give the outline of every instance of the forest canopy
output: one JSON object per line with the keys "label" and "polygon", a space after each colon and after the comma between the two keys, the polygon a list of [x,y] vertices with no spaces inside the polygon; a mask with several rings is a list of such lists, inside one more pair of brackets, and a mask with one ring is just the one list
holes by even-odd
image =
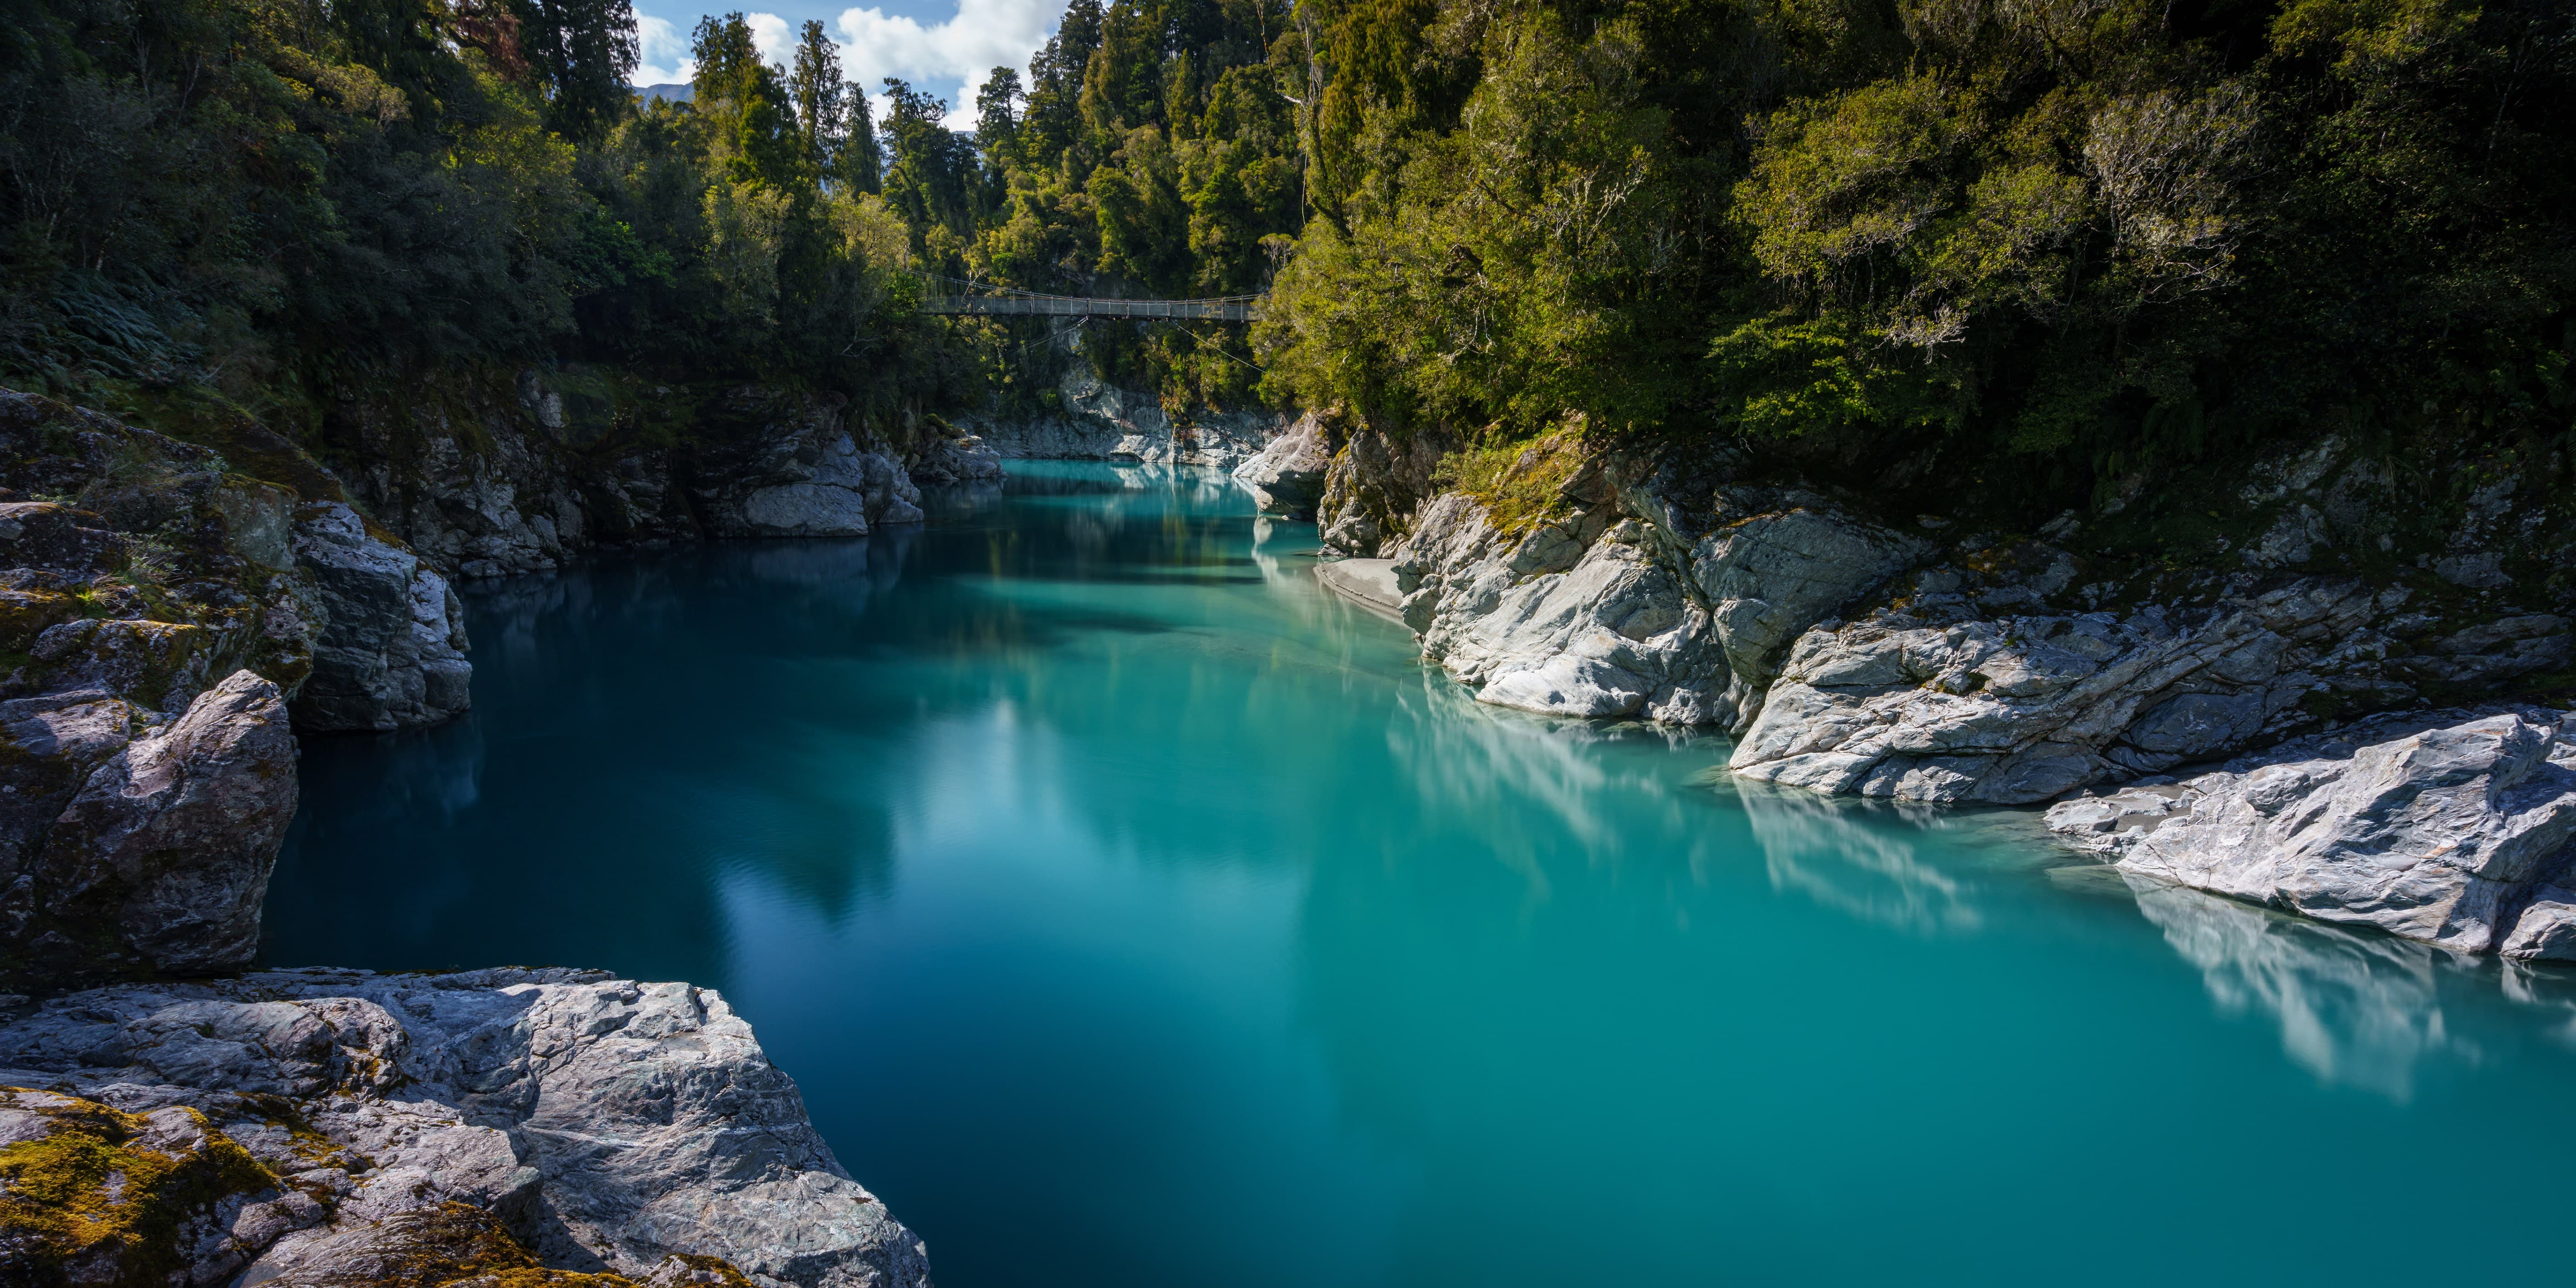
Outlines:
{"label": "forest canopy", "polygon": [[996,67],[968,105],[889,80],[880,121],[817,23],[782,67],[764,62],[740,13],[700,24],[691,102],[638,101],[633,17],[623,0],[9,0],[0,31],[0,381],[113,402],[194,390],[291,427],[330,391],[446,366],[608,362],[677,379],[752,378],[842,392],[868,408],[1038,407],[1076,340],[1051,321],[929,318],[917,306],[942,277],[1097,296],[1269,295],[1257,325],[1088,323],[1077,339],[1084,360],[1183,414],[1204,405],[1346,406],[1388,430],[1507,442],[1581,415],[1592,434],[1859,454],[1937,450],[2078,486],[2151,460],[2201,460],[2322,433],[2461,436],[2564,461],[2575,407],[2568,306],[2576,280],[2576,9],[2559,0],[1632,0],[1626,3],[1418,0],[1076,0],[1027,68]]}

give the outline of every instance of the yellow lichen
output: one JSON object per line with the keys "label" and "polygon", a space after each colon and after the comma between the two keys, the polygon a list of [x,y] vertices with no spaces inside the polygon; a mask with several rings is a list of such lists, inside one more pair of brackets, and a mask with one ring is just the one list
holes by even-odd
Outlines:
{"label": "yellow lichen", "polygon": [[18,1249],[38,1282],[58,1276],[68,1262],[84,1266],[84,1281],[117,1284],[163,1283],[181,1265],[180,1226],[229,1196],[273,1188],[278,1181],[270,1171],[193,1109],[182,1109],[199,1135],[194,1148],[175,1154],[145,1148],[136,1142],[152,1128],[148,1119],[87,1100],[15,1088],[0,1088],[0,1108],[36,1113],[50,1120],[48,1134],[0,1148],[0,1225],[21,1239]]}

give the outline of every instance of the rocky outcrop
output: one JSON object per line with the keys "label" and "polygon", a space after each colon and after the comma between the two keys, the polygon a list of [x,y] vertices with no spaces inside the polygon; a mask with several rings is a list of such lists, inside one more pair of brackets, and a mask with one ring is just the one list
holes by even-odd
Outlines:
{"label": "rocky outcrop", "polygon": [[1794,488],[1722,484],[1695,498],[1668,473],[1621,489],[1621,501],[1659,537],[1669,560],[1686,571],[1685,590],[1709,613],[1729,675],[1718,722],[1739,733],[1759,714],[1789,643],[1813,624],[1830,616],[1933,552],[1928,543],[1857,517],[1814,493]]}
{"label": "rocky outcrop", "polygon": [[2301,702],[2325,684],[2318,668],[2342,672],[2340,656],[2380,605],[2360,583],[2303,579],[2197,610],[2150,605],[2129,613],[1994,615],[1928,595],[1853,623],[1817,627],[1798,640],[1759,717],[1741,738],[1729,764],[1737,773],[1816,790],[1913,800],[2030,803],[2105,779],[2130,777],[2229,752],[2314,719]]}
{"label": "rocky outcrop", "polygon": [[790,424],[732,450],[710,453],[710,480],[695,489],[706,533],[718,537],[792,537],[863,536],[879,525],[921,523],[920,492],[901,465],[883,451],[861,450],[855,438],[830,418],[817,417],[802,424]]}
{"label": "rocky outcrop", "polygon": [[554,384],[568,378],[525,372],[514,395],[395,407],[349,406],[334,421],[333,436],[344,444],[341,468],[357,501],[437,572],[473,580],[554,568],[602,547],[652,548],[712,538],[855,536],[922,520],[915,471],[930,482],[998,478],[1000,460],[979,440],[925,420],[915,448],[903,450],[866,429],[839,398],[738,385],[715,389],[654,386],[569,400]]}
{"label": "rocky outcrop", "polygon": [[62,978],[211,973],[247,966],[257,948],[260,910],[278,846],[296,809],[295,749],[276,684],[244,670],[200,694],[178,719],[132,738],[91,773],[54,820],[0,902],[12,946],[31,972]]}
{"label": "rocky outcrop", "polygon": [[1675,574],[1647,548],[1643,526],[1601,505],[1516,534],[1498,529],[1483,506],[1464,494],[1442,495],[1424,511],[1414,532],[1394,548],[1404,621],[1420,635],[1425,655],[1477,690],[1478,701],[1556,715],[1597,718],[1631,716],[1678,724],[1708,723],[1726,679],[1708,616],[1679,589]]}
{"label": "rocky outcrop", "polygon": [[0,594],[0,802],[0,992],[21,992],[152,974],[194,974],[236,969],[252,957],[269,868],[297,800],[287,703],[337,636],[309,574],[295,567],[293,494],[225,471],[213,453],[48,400],[0,392]]}
{"label": "rocky outcrop", "polygon": [[1292,423],[1291,414],[1255,409],[1231,411],[1202,407],[1177,423],[1152,394],[1115,388],[1103,382],[1087,363],[1075,361],[1047,396],[1048,410],[1028,413],[976,413],[957,416],[956,422],[1005,459],[1096,459],[1233,468],[1256,455]]}
{"label": "rocky outcrop", "polygon": [[[279,971],[206,984],[125,985],[58,999],[0,1029],[0,1087],[1,1142],[37,1142],[0,1151],[0,1169],[21,1165],[70,1132],[152,1163],[125,1172],[150,1207],[121,1211],[98,1187],[118,1182],[95,1171],[43,1190],[0,1188],[12,1231],[35,1231],[0,1252],[37,1277],[69,1275],[82,1282],[386,1284],[388,1266],[426,1261],[471,1273],[512,1271],[511,1283],[571,1282],[562,1272],[606,1273],[649,1284],[749,1281],[772,1288],[913,1288],[927,1283],[922,1243],[846,1172],[810,1124],[793,1081],[768,1062],[748,1027],[711,990],[610,979],[604,972],[502,970],[434,977]],[[119,1212],[119,1220],[64,1220],[69,1210]]]}
{"label": "rocky outcrop", "polygon": [[2110,858],[2122,871],[2245,899],[2323,920],[2370,925],[2462,952],[2576,961],[2576,745],[2562,740],[2562,713],[2521,709],[2366,723],[2335,737],[2307,738],[2185,781],[2157,780],[2057,804],[2046,815],[2050,828],[2071,845]]}
{"label": "rocky outcrop", "polygon": [[1442,459],[1458,446],[1452,438],[1426,426],[1399,440],[1357,418],[1337,411],[1326,416],[1325,430],[1336,445],[1315,515],[1325,548],[1347,554],[1393,556],[1395,544],[1411,531],[1420,512],[1441,491],[1434,478]]}
{"label": "rocky outcrop", "polygon": [[923,445],[907,470],[914,482],[940,485],[999,482],[1006,473],[1000,455],[981,439],[934,418],[925,418],[937,434]]}
{"label": "rocky outcrop", "polygon": [[[1448,492],[1399,520],[1414,530],[1390,546],[1423,649],[1490,702],[1555,713],[1717,724],[1738,736],[1730,767],[1743,776],[1832,793],[1922,801],[2041,802],[2082,787],[2225,757],[2350,713],[2417,705],[2424,693],[2484,689],[2569,664],[2567,619],[2514,606],[2492,587],[2482,602],[2404,582],[2298,574],[2267,553],[2238,571],[2104,570],[2074,552],[2080,521],[2068,514],[2037,536],[1968,535],[1944,542],[1897,529],[1809,489],[1741,481],[1749,466],[1722,453],[1687,470],[1598,456],[1571,470],[1546,461],[1561,436],[1544,440],[1480,488],[1551,517],[1505,533],[1476,494]],[[1358,465],[1363,439],[1356,433],[1333,468],[1396,486],[1401,472]],[[1383,524],[1358,508],[1337,519],[1377,532]]]}
{"label": "rocky outcrop", "polygon": [[1332,462],[1333,445],[1322,418],[1309,412],[1250,458],[1234,468],[1233,475],[1250,487],[1261,509],[1299,519],[1313,518]]}
{"label": "rocky outcrop", "polygon": [[298,566],[309,574],[315,597],[328,625],[316,648],[313,671],[293,706],[296,725],[306,732],[382,731],[440,723],[469,708],[471,669],[461,604],[445,579],[408,550],[370,535],[361,517],[343,503],[311,502],[298,512],[293,545]]}

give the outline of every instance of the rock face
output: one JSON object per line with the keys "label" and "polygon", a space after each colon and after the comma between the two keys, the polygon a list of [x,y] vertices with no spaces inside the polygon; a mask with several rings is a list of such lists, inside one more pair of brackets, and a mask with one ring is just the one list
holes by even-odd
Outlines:
{"label": "rock face", "polygon": [[469,708],[471,670],[461,604],[446,581],[409,551],[370,536],[359,516],[345,504],[317,501],[300,510],[293,539],[297,563],[309,574],[328,626],[316,650],[313,672],[293,708],[298,728],[311,732],[394,729],[439,723]]}
{"label": "rock face", "polygon": [[1249,485],[1261,509],[1299,519],[1313,518],[1332,462],[1332,444],[1321,417],[1309,412],[1256,454],[1233,469],[1234,476]]}
{"label": "rock face", "polygon": [[[2417,611],[2418,588],[2259,568],[2195,571],[2185,585],[2087,582],[2086,562],[2061,542],[2079,526],[2072,515],[2051,526],[2054,538],[1971,534],[1944,544],[1880,523],[1809,489],[1741,481],[1748,467],[1721,454],[1688,471],[1603,457],[1555,473],[1554,518],[1505,534],[1473,496],[1449,492],[1391,521],[1354,502],[1338,512],[1330,484],[1322,515],[1364,546],[1392,522],[1412,530],[1389,544],[1423,649],[1490,702],[1555,713],[1717,724],[1738,737],[1730,764],[1739,775],[1832,793],[1922,801],[2041,802],[2080,787],[2220,758],[2314,726],[2335,712],[2412,705],[2427,687],[2491,686],[2569,663],[2568,620],[2504,604]],[[1332,467],[1352,491],[1401,500],[1408,478],[1354,432]],[[1544,454],[1535,448],[1491,486],[1529,506]]]}
{"label": "rock face", "polygon": [[2358,733],[2367,743],[2314,737],[2185,781],[2149,783],[2061,803],[2047,812],[2048,825],[2071,845],[2109,857],[2124,871],[2263,903],[2324,920],[2371,925],[2463,952],[2576,961],[2576,746],[2561,740],[2560,713],[2530,708],[2466,718],[2466,712]]}
{"label": "rock face", "polygon": [[[122,986],[60,998],[0,1030],[0,1084],[41,1089],[0,1092],[0,1138],[41,1139],[67,1120],[196,1167],[213,1178],[177,1194],[176,1246],[64,1236],[15,1250],[37,1274],[53,1266],[90,1265],[81,1281],[137,1281],[175,1263],[187,1283],[381,1284],[387,1264],[430,1255],[469,1268],[606,1272],[649,1283],[724,1282],[735,1272],[769,1288],[911,1288],[928,1283],[921,1242],[845,1172],[808,1121],[794,1082],[768,1062],[749,1029],[715,993],[681,984],[637,984],[597,972],[500,970],[436,977],[281,971],[204,984]],[[11,1189],[0,1205],[40,1199]]]}
{"label": "rock face", "polygon": [[1761,712],[1729,761],[1738,773],[1817,790],[1915,800],[2029,803],[2105,778],[2124,778],[2222,754],[2311,718],[2300,702],[2321,683],[2315,669],[2375,613],[2375,595],[2357,583],[2304,580],[2201,610],[2172,611],[2153,604],[2124,617],[2106,613],[1987,617],[1956,605],[1923,602],[1801,636]]}
{"label": "rock face", "polygon": [[915,482],[937,484],[984,483],[1001,481],[1005,472],[1000,455],[980,438],[957,430],[953,436],[944,433],[924,445],[908,469]]}
{"label": "rock face", "polygon": [[658,547],[713,538],[856,536],[922,519],[914,471],[935,482],[998,478],[1000,460],[973,436],[926,428],[911,459],[867,431],[836,398],[741,386],[712,390],[656,387],[646,392],[647,413],[664,426],[658,434],[637,433],[606,398],[592,398],[597,415],[580,416],[550,378],[527,371],[514,398],[478,405],[350,409],[335,423],[351,491],[372,515],[411,546],[432,569],[471,580],[555,568],[598,547]]}
{"label": "rock face", "polygon": [[1429,505],[1412,534],[1397,545],[1394,564],[1406,622],[1421,636],[1424,653],[1478,691],[1478,701],[1544,713],[1580,717],[1639,716],[1672,724],[1707,723],[1726,680],[1709,617],[1681,593],[1673,573],[1645,548],[1643,526],[1600,507],[1516,535],[1496,528],[1484,507],[1463,494],[1448,494]]}
{"label": "rock face", "polygon": [[1393,556],[1395,544],[1411,531],[1419,513],[1440,491],[1433,478],[1440,461],[1458,444],[1439,432],[1427,428],[1400,442],[1357,418],[1338,414],[1327,417],[1326,431],[1337,443],[1315,516],[1326,548],[1347,554]]}
{"label": "rock face", "polygon": [[11,890],[10,920],[23,922],[29,955],[67,974],[79,971],[205,974],[246,966],[257,948],[260,910],[278,846],[298,804],[295,749],[276,684],[243,670],[199,695],[178,720],[132,739],[94,771],[47,831],[41,849]]}
{"label": "rock face", "polygon": [[919,490],[899,463],[881,451],[862,451],[851,434],[827,422],[809,424],[755,441],[735,459],[727,460],[719,482],[700,489],[705,530],[716,537],[866,536],[875,525],[920,523]]}
{"label": "rock face", "polygon": [[0,564],[0,651],[13,659],[0,684],[0,992],[25,992],[148,974],[199,974],[238,968],[252,957],[270,864],[297,800],[287,701],[349,632],[371,625],[352,610],[333,617],[309,570],[297,567],[295,500],[284,489],[223,472],[212,453],[44,399],[0,392]]}
{"label": "rock face", "polygon": [[1254,456],[1291,424],[1291,415],[1261,410],[1229,411],[1203,407],[1177,425],[1152,395],[1110,387],[1086,363],[1074,362],[1051,393],[1056,410],[1033,414],[958,416],[957,423],[1002,457],[1028,459],[1099,459],[1233,468]]}

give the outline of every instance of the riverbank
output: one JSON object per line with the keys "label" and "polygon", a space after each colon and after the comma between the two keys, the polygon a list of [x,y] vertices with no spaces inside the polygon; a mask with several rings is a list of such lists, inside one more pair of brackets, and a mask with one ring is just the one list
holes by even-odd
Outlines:
{"label": "riverbank", "polygon": [[[1316,582],[1316,528],[1260,514],[1210,470],[1037,461],[995,491],[924,495],[932,523],[857,541],[723,542],[466,589],[484,685],[473,721],[350,748],[304,775],[310,810],[281,855],[271,957],[398,968],[517,959],[601,962],[629,979],[692,979],[750,1018],[848,1168],[928,1242],[941,1284],[1191,1285],[1697,1282],[1735,1272],[1856,1285],[1902,1265],[1929,1283],[2038,1282],[2118,1239],[2139,1204],[2158,1203],[2205,1236],[2095,1269],[2111,1283],[2161,1283],[2215,1257],[2252,1275],[2416,1273],[2434,1253],[2285,1246],[2225,1216],[2254,1187],[2297,1223],[2331,1220],[2335,1176],[2398,1152],[2450,1148],[2489,1168],[2538,1148],[2525,1109],[2575,1070],[2553,1035],[2573,1011],[2565,972],[2316,923],[2146,879],[2054,846],[2034,810],[1896,805],[1780,788],[1727,774],[1724,736],[1636,721],[1571,721],[1494,706],[1421,660],[1411,633],[1335,598]],[[2543,1220],[2546,1194],[2437,1197],[2435,1219]],[[1525,1195],[1543,1190],[1584,1241],[1515,1241]],[[1885,1216],[1857,1237],[1833,1217],[1857,1204]],[[1328,1223],[1276,1219],[1331,1194]],[[2279,1123],[2331,1123],[2282,1147]]]}

